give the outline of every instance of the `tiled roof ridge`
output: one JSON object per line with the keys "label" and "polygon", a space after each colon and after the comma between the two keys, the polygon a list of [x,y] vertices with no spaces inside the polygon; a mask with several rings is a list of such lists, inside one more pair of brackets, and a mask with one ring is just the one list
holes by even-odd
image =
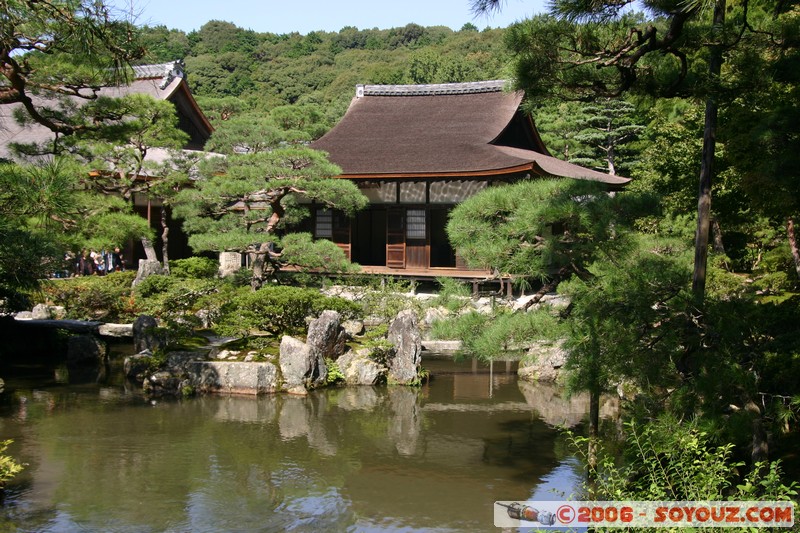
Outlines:
{"label": "tiled roof ridge", "polygon": [[134,74],[136,80],[161,78],[160,88],[164,90],[176,77],[185,78],[185,64],[183,60],[178,60],[165,63],[133,66]]}
{"label": "tiled roof ridge", "polygon": [[506,79],[471,82],[432,84],[404,85],[356,85],[356,96],[419,96],[465,94],[472,94],[502,91],[507,84]]}

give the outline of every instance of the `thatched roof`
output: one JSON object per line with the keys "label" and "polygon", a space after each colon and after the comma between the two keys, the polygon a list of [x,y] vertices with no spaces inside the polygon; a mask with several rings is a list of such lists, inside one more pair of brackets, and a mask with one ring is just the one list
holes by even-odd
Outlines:
{"label": "thatched roof", "polygon": [[[134,67],[135,79],[128,85],[101,88],[97,95],[111,97],[119,97],[129,94],[147,94],[157,99],[168,100],[176,106],[180,127],[191,136],[187,148],[197,150],[201,149],[213,130],[212,126],[197,105],[187,85],[181,62],[173,62],[164,64]],[[19,125],[14,118],[15,109],[21,108],[22,104],[15,103],[0,105],[0,158],[13,159],[9,144],[14,143],[26,144],[46,142],[53,139],[55,134],[47,128],[39,124]],[[52,107],[58,105],[58,98],[36,95],[32,97],[37,107]],[[66,98],[76,105],[80,105],[85,101],[77,97]]]}
{"label": "thatched roof", "polygon": [[423,178],[485,176],[516,176],[521,174],[550,175],[597,181],[618,187],[630,182],[627,178],[609,175],[562,161],[549,155],[531,121],[518,110],[523,93],[504,91],[504,80],[479,82],[429,85],[366,85],[357,87],[357,94],[344,117],[331,131],[313,143],[311,147],[329,152],[329,158],[343,169],[343,177],[353,179]]}

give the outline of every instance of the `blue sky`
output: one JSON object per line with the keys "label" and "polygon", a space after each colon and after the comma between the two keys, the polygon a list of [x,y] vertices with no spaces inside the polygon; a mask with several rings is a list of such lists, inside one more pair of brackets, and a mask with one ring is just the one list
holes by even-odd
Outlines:
{"label": "blue sky", "polygon": [[355,26],[361,29],[400,27],[412,22],[424,26],[444,25],[456,31],[469,21],[480,29],[487,27],[505,27],[514,22],[545,11],[545,0],[506,0],[500,13],[475,18],[470,9],[470,0],[374,0],[370,1],[346,0],[298,0],[284,1],[262,0],[111,0],[111,4],[124,11],[131,12],[131,2],[137,24],[162,25],[187,32],[197,29],[210,20],[225,20],[243,28],[280,34],[295,32],[306,34],[314,30],[337,31],[346,26]]}

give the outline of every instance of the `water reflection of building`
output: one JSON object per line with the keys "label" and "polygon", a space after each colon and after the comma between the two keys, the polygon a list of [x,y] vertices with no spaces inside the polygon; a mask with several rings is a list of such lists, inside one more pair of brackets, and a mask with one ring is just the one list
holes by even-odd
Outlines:
{"label": "water reflection of building", "polygon": [[[532,383],[520,380],[517,385],[524,396],[527,404],[536,411],[542,420],[553,426],[570,428],[576,426],[585,419],[589,411],[589,394],[581,393],[568,395],[564,388],[551,383]],[[615,397],[606,395],[601,398],[600,413],[600,418],[615,418],[619,412],[619,400]]]}

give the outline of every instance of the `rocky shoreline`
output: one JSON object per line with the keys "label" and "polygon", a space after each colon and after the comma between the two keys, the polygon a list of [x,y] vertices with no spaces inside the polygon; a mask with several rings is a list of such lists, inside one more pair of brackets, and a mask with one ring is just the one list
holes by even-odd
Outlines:
{"label": "rocky shoreline", "polygon": [[[385,342],[361,347],[366,323],[356,320],[343,321],[336,311],[325,311],[316,319],[309,319],[306,339],[282,336],[278,355],[264,357],[254,350],[242,351],[214,344],[191,351],[164,352],[167,343],[155,318],[143,315],[130,324],[112,324],[63,320],[63,308],[40,305],[29,312],[19,313],[15,318],[18,323],[66,330],[72,333],[67,342],[67,363],[70,368],[83,369],[107,363],[107,338],[133,338],[136,355],[125,357],[124,366],[126,376],[141,385],[150,396],[182,396],[198,394],[234,394],[251,395],[283,393],[300,395],[335,382],[349,386],[387,384],[416,385],[425,377],[421,372],[421,355],[423,350],[441,353],[456,353],[461,347],[460,341],[424,339],[422,331],[447,310],[430,307],[421,322],[412,310],[402,311],[390,322]],[[523,358],[518,371],[520,379],[531,382],[558,382],[567,355],[560,344],[535,343],[527,348],[528,356]],[[486,298],[471,301],[473,309],[491,308],[492,303]],[[508,305],[520,306],[525,304],[522,298]],[[342,294],[341,289],[330,292]]]}

